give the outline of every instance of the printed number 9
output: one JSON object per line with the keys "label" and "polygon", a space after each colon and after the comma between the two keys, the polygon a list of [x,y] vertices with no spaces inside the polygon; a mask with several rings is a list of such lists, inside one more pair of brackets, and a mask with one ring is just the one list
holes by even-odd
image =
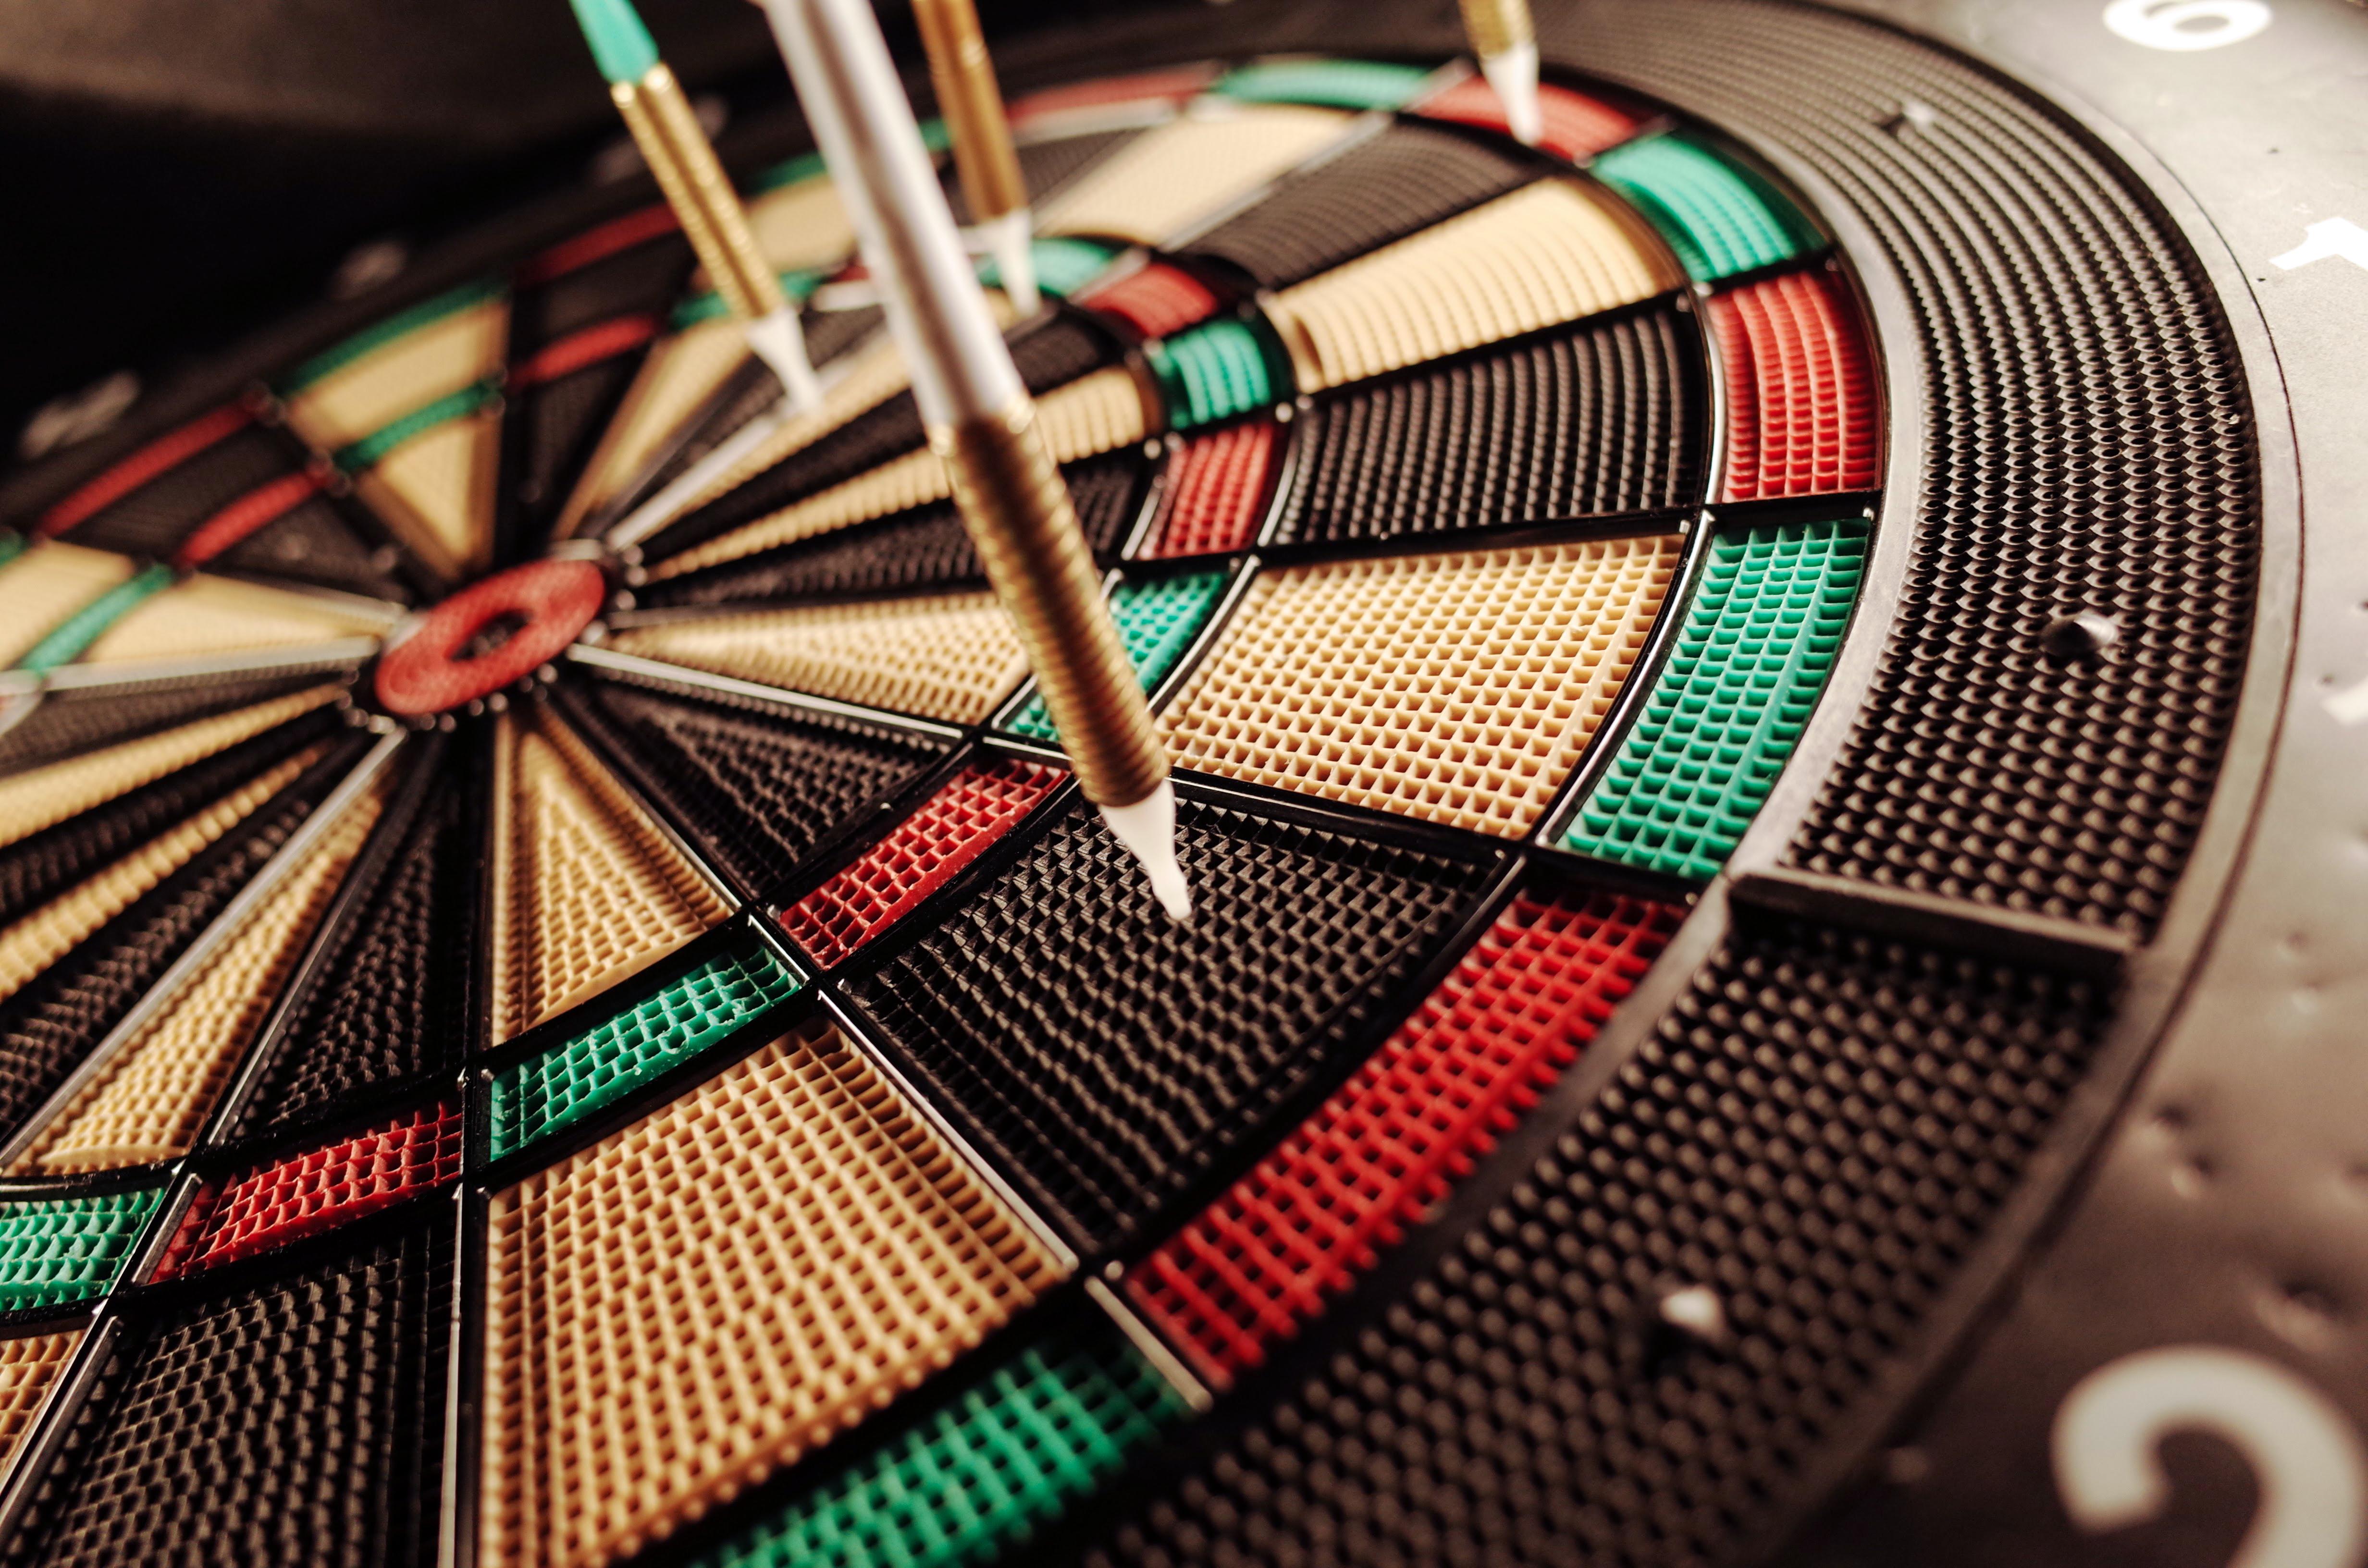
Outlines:
{"label": "printed number 9", "polygon": [[2260,0],[2111,0],[2102,16],[2110,30],[2131,42],[2159,51],[2190,51],[2216,48],[2248,40],[2263,30],[2271,22],[2271,7]]}
{"label": "printed number 9", "polygon": [[2368,1464],[2351,1424],[2324,1395],[2282,1366],[2260,1357],[2207,1346],[2180,1346],[2134,1354],[2102,1367],[2078,1384],[2057,1413],[2051,1441],[2057,1483],[2074,1524],[2093,1534],[2131,1526],[2159,1516],[2168,1504],[2169,1483],[2156,1452],[2161,1439],[2176,1430],[2202,1430],[2230,1443],[2244,1454],[2259,1482],[2255,1517],[2228,1568],[2357,1568],[2368,1543]]}

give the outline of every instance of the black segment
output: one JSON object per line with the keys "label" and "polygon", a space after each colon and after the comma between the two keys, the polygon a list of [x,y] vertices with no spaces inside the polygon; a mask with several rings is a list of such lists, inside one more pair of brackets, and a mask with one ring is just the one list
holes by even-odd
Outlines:
{"label": "black segment", "polygon": [[513,394],[506,429],[506,483],[519,511],[524,539],[539,540],[567,499],[571,477],[582,470],[633,381],[645,353],[638,347]]}
{"label": "black segment", "polygon": [[544,279],[523,279],[511,299],[511,361],[514,367],[525,363],[537,350],[586,327],[629,315],[664,319],[678,301],[696,260],[688,242],[678,231],[666,233]]}
{"label": "black segment", "polygon": [[401,603],[412,603],[416,597],[395,574],[399,562],[385,542],[373,542],[373,530],[350,517],[346,508],[356,504],[315,494],[209,560],[208,570],[265,577],[281,577]]}
{"label": "black segment", "polygon": [[1087,807],[1076,802],[1011,863],[911,947],[849,988],[894,1047],[1080,1247],[1095,1251],[1137,1233],[1297,1089],[1327,1072],[1388,991],[1429,958],[1478,892],[1488,868],[1186,800],[1179,808],[1178,849],[1195,897],[1191,922],[1173,923],[1152,900],[1140,869]]}
{"label": "black segment", "polygon": [[233,1132],[239,1137],[290,1128],[393,1085],[456,1064],[471,1034],[465,1006],[469,965],[460,960],[478,947],[476,868],[481,844],[456,757],[449,757],[391,858],[381,866],[352,918],[330,937],[324,963],[313,973]]}
{"label": "black segment", "polygon": [[[1016,148],[1021,176],[1031,203],[1040,203],[1140,132],[1128,129],[1090,133],[1022,144]],[[950,160],[944,171],[944,186],[957,223],[967,224],[973,221],[957,173]]]}
{"label": "black segment", "polygon": [[186,535],[227,505],[267,483],[302,471],[291,448],[268,428],[249,424],[203,449],[78,523],[65,536],[74,543],[138,557],[170,558]]}
{"label": "black segment", "polygon": [[943,754],[944,743],[915,734],[852,722],[795,717],[785,711],[745,710],[618,683],[596,682],[566,704],[569,717],[602,744],[632,780],[677,821],[688,824],[723,874],[761,896],[779,887],[811,849],[876,798],[913,778]]}
{"label": "black segment", "polygon": [[176,825],[299,751],[344,729],[343,713],[327,707],[279,725],[0,849],[0,924],[10,923],[126,854]]}
{"label": "black segment", "polygon": [[851,310],[825,312],[809,310],[801,320],[810,361],[820,368],[861,343],[884,326],[884,312],[875,306],[865,306]]}
{"label": "black segment", "polygon": [[176,679],[122,687],[72,688],[45,694],[26,718],[0,733],[0,774],[17,771],[138,737],[340,678],[343,672],[314,670]]}
{"label": "black segment", "polygon": [[370,744],[359,735],[339,747],[0,1005],[0,1138],[12,1133],[35,1111],[290,837]]}
{"label": "black segment", "polygon": [[[955,506],[946,501],[649,585],[639,596],[649,606],[672,607],[845,597],[923,588],[939,589],[984,585],[985,575]],[[1099,558],[1114,556],[1133,519],[1147,463],[1136,449],[1067,464],[1063,470],[1087,543]]]}
{"label": "black segment", "polygon": [[1185,254],[1229,263],[1268,289],[1288,287],[1508,192],[1538,177],[1538,166],[1452,131],[1417,124],[1398,122],[1316,165],[1283,179],[1266,198],[1182,248]]}
{"label": "black segment", "polygon": [[248,1287],[211,1294],[166,1313],[119,1352],[114,1386],[87,1406],[36,1528],[17,1537],[8,1561],[21,1564],[340,1564],[357,1568],[422,1568],[436,1559],[454,1270],[449,1222],[410,1225],[391,1240]]}
{"label": "black segment", "polygon": [[[1888,30],[1802,8],[1682,0],[1653,7],[1554,12],[1543,34],[1620,77],[1677,97],[1719,122],[1790,144],[1851,200],[1906,285],[1918,358],[1928,433],[1917,545],[1887,653],[1845,751],[1789,858],[1808,869],[2146,936],[2152,932],[2193,841],[2232,722],[2252,615],[2262,506],[2248,397],[2228,329],[2196,263],[2159,212],[2052,111],[1972,68]],[[2119,636],[2102,659],[2055,663],[2043,646],[2051,623],[2085,610],[2112,618]],[[1930,132],[1899,117],[1908,99],[1936,119]]]}
{"label": "black segment", "polygon": [[1693,501],[1702,459],[1702,388],[1693,328],[1668,308],[1600,325],[1569,329],[1317,400],[1304,414],[1296,462],[1275,539],[1281,543],[1375,539],[1668,508]]}
{"label": "black segment", "polygon": [[[1741,929],[1545,1159],[1371,1326],[1343,1343],[1209,1462],[1104,1533],[1096,1563],[1236,1563],[1582,1562],[1605,1568],[1668,1568],[1728,1562],[1801,1462],[1857,1405],[2010,1191],[2097,1047],[2106,1007],[2089,982],[1802,924]],[[1661,1319],[1665,1295],[1698,1286],[1713,1295],[1725,1332],[1690,1335]]]}

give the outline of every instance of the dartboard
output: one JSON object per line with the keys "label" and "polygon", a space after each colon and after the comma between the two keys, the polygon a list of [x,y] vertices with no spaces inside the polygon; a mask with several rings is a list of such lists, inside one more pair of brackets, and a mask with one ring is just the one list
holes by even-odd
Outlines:
{"label": "dartboard", "polygon": [[926,437],[831,178],[788,112],[722,144],[825,387],[819,413],[791,414],[645,180],[539,197],[358,297],[301,311],[0,489],[0,1551],[12,1562],[610,1565],[2157,1563],[2346,1568],[2368,1551],[2364,1097],[2357,1065],[2362,682],[2357,357],[2368,233],[2339,210],[2360,168],[2294,111],[2368,50],[2343,6],[2200,0],[1849,12],[1757,0],[1540,6],[1545,136],[1521,146],[1437,6],[1241,2],[1023,39],[1002,58],[1048,301],[1022,320],[981,266],[1174,766],[1192,918],[1171,922],[1080,792]]}

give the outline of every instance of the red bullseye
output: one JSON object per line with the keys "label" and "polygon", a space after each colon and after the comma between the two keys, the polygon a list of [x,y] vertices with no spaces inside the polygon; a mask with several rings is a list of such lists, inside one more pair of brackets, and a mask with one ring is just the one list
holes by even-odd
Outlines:
{"label": "red bullseye", "polygon": [[[607,591],[600,568],[585,561],[545,561],[520,565],[473,585],[428,611],[413,632],[380,657],[374,687],[379,702],[393,715],[418,717],[441,712],[493,694],[561,654],[599,611]],[[507,629],[507,636],[473,655],[467,651],[482,639]]]}

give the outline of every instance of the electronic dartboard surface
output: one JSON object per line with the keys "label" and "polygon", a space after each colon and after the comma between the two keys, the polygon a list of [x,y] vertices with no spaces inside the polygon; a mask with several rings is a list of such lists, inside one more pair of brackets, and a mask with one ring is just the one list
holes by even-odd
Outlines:
{"label": "electronic dartboard surface", "polygon": [[2368,17],[2338,0],[2089,0],[1823,8],[1759,0],[1541,4],[1546,136],[1522,148],[1435,5],[1247,0],[1037,36],[1002,52],[1050,304],[1008,329],[1177,770],[1194,918],[1170,924],[1082,799],[930,453],[832,186],[794,131],[723,144],[827,387],[822,413],[787,421],[650,185],[562,196],[418,262],[369,298],[313,309],[0,488],[0,1553],[23,1563],[868,1564],[2055,1564],[2355,1568],[2368,1558]]}

